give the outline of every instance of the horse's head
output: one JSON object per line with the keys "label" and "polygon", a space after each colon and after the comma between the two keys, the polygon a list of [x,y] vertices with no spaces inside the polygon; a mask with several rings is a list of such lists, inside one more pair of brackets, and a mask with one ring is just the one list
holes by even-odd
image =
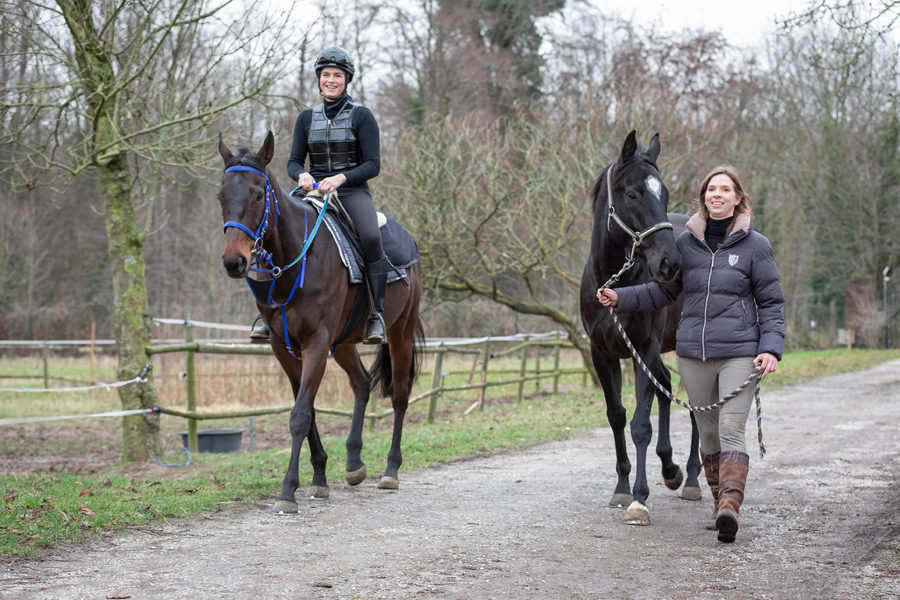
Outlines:
{"label": "horse's head", "polygon": [[261,249],[263,240],[274,230],[278,212],[277,200],[266,169],[274,154],[274,136],[270,130],[259,151],[255,154],[246,149],[240,149],[237,156],[231,153],[219,135],[219,152],[226,166],[221,186],[217,194],[221,205],[224,224],[225,244],[223,255],[223,264],[229,276],[235,278],[246,277],[251,265],[251,255]]}
{"label": "horse's head", "polygon": [[659,135],[655,134],[646,150],[636,141],[636,131],[631,131],[626,138],[620,155],[595,186],[595,206],[601,206],[604,199],[607,207],[606,224],[610,238],[616,244],[627,247],[627,255],[632,258],[643,257],[647,264],[652,278],[660,282],[669,282],[677,276],[681,266],[681,257],[676,247],[671,225],[667,216],[668,190],[662,182],[656,163],[660,150]]}

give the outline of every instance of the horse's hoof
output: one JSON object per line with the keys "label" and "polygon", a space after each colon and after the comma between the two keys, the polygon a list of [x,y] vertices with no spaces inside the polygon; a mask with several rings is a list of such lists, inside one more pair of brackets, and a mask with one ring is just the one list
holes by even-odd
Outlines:
{"label": "horse's hoof", "polygon": [[631,494],[623,493],[614,493],[610,501],[608,506],[612,508],[625,508],[633,502],[633,497]]}
{"label": "horse's hoof", "polygon": [[367,474],[365,465],[355,470],[351,471],[346,471],[345,477],[348,484],[352,486],[358,485],[363,482],[366,478]]}
{"label": "horse's hoof", "polygon": [[308,490],[307,498],[314,500],[323,500],[329,498],[330,490],[328,486],[311,485]]}
{"label": "horse's hoof", "polygon": [[676,490],[680,487],[684,480],[684,475],[682,470],[679,466],[677,473],[673,478],[669,479],[664,479],[666,486],[671,490]]}
{"label": "horse's hoof", "polygon": [[298,507],[297,503],[293,501],[283,500],[277,500],[274,506],[273,505],[272,513],[277,514],[296,514],[298,511]]}
{"label": "horse's hoof", "polygon": [[640,526],[645,526],[650,525],[649,511],[646,506],[637,501],[633,501],[626,511],[624,519],[625,524]]}
{"label": "horse's hoof", "polygon": [[399,480],[396,478],[384,475],[380,480],[377,487],[380,489],[390,489],[395,490],[399,488]]}
{"label": "horse's hoof", "polygon": [[694,501],[698,501],[702,499],[702,495],[701,490],[699,486],[689,486],[685,485],[682,489],[680,494],[680,498],[687,500]]}

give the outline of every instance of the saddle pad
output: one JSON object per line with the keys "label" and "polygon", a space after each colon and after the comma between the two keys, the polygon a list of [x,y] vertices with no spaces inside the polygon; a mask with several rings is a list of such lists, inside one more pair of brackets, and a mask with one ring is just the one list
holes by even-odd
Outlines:
{"label": "saddle pad", "polygon": [[[419,253],[417,244],[407,230],[389,215],[385,215],[385,223],[380,228],[384,250],[390,262],[395,268],[388,271],[387,283],[391,283],[407,277],[405,269],[419,260]],[[357,284],[363,281],[363,267],[361,258],[353,246],[342,226],[338,223],[336,215],[329,209],[324,217],[323,221],[336,244],[343,263],[348,271],[350,284]],[[312,198],[306,198],[320,213],[323,204]]]}

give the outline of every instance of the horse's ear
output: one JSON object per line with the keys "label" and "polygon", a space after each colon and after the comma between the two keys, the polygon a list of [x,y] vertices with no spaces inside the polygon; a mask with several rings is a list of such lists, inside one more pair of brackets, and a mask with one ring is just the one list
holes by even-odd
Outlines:
{"label": "horse's ear", "polygon": [[274,136],[271,130],[269,130],[263,143],[257,155],[260,159],[264,167],[267,166],[272,159],[274,154]]}
{"label": "horse's ear", "polygon": [[660,152],[659,133],[658,132],[653,135],[647,153],[655,164]]}
{"label": "horse's ear", "polygon": [[225,164],[228,165],[233,158],[233,155],[229,148],[224,143],[221,132],[219,132],[219,138],[218,149],[220,154],[223,159]]}
{"label": "horse's ear", "polygon": [[632,130],[628,135],[624,143],[621,155],[621,160],[624,162],[631,158],[637,150],[636,131]]}

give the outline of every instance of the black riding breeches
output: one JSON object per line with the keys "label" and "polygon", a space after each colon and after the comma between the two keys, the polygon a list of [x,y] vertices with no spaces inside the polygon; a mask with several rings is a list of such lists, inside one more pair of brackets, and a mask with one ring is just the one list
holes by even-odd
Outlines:
{"label": "black riding breeches", "polygon": [[378,225],[376,212],[371,194],[366,186],[343,186],[338,189],[338,196],[345,209],[349,214],[358,235],[364,259],[367,264],[376,262],[381,258],[383,251],[381,236]]}

